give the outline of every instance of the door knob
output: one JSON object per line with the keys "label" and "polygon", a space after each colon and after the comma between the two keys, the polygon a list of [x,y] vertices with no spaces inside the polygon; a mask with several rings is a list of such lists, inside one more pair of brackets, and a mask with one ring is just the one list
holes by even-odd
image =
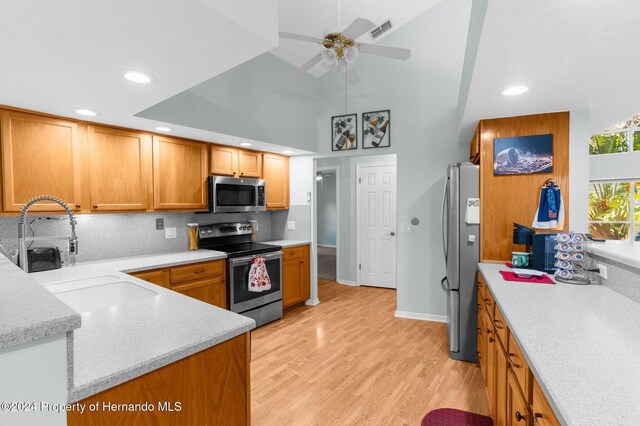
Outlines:
{"label": "door knob", "polygon": [[392,232],[387,235],[394,236],[395,236],[395,232],[392,231]]}

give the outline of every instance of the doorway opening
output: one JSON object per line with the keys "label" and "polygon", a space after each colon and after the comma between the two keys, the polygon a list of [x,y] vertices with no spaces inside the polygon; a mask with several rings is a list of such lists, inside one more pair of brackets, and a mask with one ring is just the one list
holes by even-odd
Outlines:
{"label": "doorway opening", "polygon": [[338,273],[338,254],[339,200],[339,189],[338,184],[339,170],[338,166],[317,167],[316,174],[317,216],[317,268],[318,278],[333,281],[337,281]]}

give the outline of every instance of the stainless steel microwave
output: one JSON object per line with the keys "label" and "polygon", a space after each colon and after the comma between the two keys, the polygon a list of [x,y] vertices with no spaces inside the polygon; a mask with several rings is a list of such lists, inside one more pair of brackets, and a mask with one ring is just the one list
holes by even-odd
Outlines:
{"label": "stainless steel microwave", "polygon": [[266,211],[265,181],[258,179],[235,178],[219,176],[208,176],[209,211],[215,213],[226,213],[245,212]]}

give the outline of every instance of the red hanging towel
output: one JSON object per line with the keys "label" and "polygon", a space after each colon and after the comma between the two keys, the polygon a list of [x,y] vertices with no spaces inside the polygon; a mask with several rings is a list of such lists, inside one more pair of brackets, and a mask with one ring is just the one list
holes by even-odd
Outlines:
{"label": "red hanging towel", "polygon": [[271,284],[269,276],[266,267],[265,262],[265,258],[262,256],[255,256],[252,261],[249,273],[248,291],[255,292],[260,292],[271,289]]}

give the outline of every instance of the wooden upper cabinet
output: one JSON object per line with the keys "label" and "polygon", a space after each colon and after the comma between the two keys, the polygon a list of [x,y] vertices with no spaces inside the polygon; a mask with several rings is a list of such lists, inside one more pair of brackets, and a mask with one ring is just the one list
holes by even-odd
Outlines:
{"label": "wooden upper cabinet", "polygon": [[238,149],[232,147],[215,145],[211,145],[211,161],[210,174],[218,176],[223,176],[236,177],[238,174]]}
{"label": "wooden upper cabinet", "polygon": [[204,143],[200,143],[154,135],[153,140],[153,174],[154,208],[160,210],[202,210],[207,207],[208,145]]}
{"label": "wooden upper cabinet", "polygon": [[262,178],[262,153],[256,151],[238,150],[238,169],[240,177],[257,178]]}
{"label": "wooden upper cabinet", "polygon": [[94,126],[89,126],[88,130],[89,148],[91,210],[98,211],[147,210],[147,177],[150,172],[150,135],[139,132]]}
{"label": "wooden upper cabinet", "polygon": [[[2,188],[4,212],[18,212],[28,200],[38,195],[51,195],[59,198],[68,204],[71,209],[80,209],[81,192],[80,159],[77,123],[70,121],[13,111],[0,111],[0,119],[2,150],[2,169],[3,173]],[[41,202],[32,207],[31,211],[61,211],[61,207],[54,203]]]}
{"label": "wooden upper cabinet", "polygon": [[263,177],[266,187],[266,200],[268,209],[289,209],[289,157],[268,153],[263,153]]}
{"label": "wooden upper cabinet", "polygon": [[211,145],[211,161],[210,174],[218,176],[240,177],[255,178],[262,178],[262,152],[244,150],[226,146]]}

